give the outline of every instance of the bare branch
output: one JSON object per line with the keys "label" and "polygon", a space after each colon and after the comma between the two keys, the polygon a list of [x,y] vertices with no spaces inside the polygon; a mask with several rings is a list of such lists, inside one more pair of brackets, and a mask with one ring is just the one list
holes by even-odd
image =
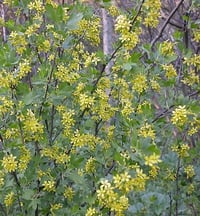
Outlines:
{"label": "bare branch", "polygon": [[163,24],[158,34],[151,43],[151,49],[157,41],[162,35],[163,32],[167,25],[168,23],[169,25],[170,20],[179,8],[184,1],[185,0],[180,0],[180,1],[172,11],[169,15],[165,22]]}

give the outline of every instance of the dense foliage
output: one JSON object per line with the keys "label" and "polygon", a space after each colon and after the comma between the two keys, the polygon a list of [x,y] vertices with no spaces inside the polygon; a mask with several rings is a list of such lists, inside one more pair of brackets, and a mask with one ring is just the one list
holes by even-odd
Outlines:
{"label": "dense foliage", "polygon": [[[158,37],[149,42],[144,40],[147,29],[156,29],[160,21],[161,0],[134,1],[134,6],[127,11],[117,7],[109,1],[99,2],[98,7],[107,11],[114,21],[115,41],[112,55],[105,55],[102,46],[103,35],[101,17],[94,5],[85,4],[77,1],[73,4],[58,4],[52,0],[19,0],[4,0],[3,7],[10,9],[10,16],[0,20],[1,27],[6,31],[6,40],[1,40],[0,59],[0,131],[1,135],[0,168],[0,215],[36,215],[78,215],[95,216],[114,215],[118,216],[127,215],[200,215],[200,162],[199,158],[200,146],[200,106],[199,102],[200,84],[199,80],[200,60],[199,50],[184,44],[184,31],[177,28],[171,34],[171,38],[165,39],[162,35],[165,26],[159,26],[160,30]],[[199,19],[193,19],[183,14],[182,19],[187,21],[187,29],[190,33],[191,40],[198,48],[200,40]],[[192,1],[189,10],[194,13],[198,5],[198,1]],[[109,63],[113,63],[110,72],[105,71]]]}

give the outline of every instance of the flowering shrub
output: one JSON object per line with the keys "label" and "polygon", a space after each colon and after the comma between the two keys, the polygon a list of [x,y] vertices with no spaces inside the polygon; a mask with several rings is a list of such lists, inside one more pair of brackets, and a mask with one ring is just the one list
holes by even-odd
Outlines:
{"label": "flowering shrub", "polygon": [[[20,1],[5,0],[3,6],[11,8],[16,19],[0,20],[0,24],[8,33],[6,41],[1,42],[0,61],[0,139],[1,143],[0,160],[0,215],[78,215],[95,216],[114,215],[118,216],[129,215],[200,215],[199,202],[200,161],[199,157],[200,145],[199,141],[200,125],[199,98],[199,81],[200,55],[193,50],[184,46],[182,32],[176,32],[176,37],[172,35],[173,40],[169,38],[152,45],[143,41],[143,28],[156,29],[160,21],[161,0],[135,1],[131,14],[119,8],[110,1],[103,1],[104,8],[112,17],[116,40],[113,46],[114,51],[111,56],[105,55],[102,46],[102,23],[99,15],[95,14],[93,7],[82,2],[61,5],[51,0],[24,0]],[[190,23],[194,43],[199,43],[199,29]],[[106,74],[106,67],[112,61],[111,70]]]}

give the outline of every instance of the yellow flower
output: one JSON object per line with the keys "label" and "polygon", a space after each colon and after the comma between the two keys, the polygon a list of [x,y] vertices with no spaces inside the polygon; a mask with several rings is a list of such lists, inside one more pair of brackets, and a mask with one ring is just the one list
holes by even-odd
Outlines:
{"label": "yellow flower", "polygon": [[147,26],[152,27],[156,27],[158,25],[159,21],[160,14],[161,2],[160,0],[146,0],[143,5],[143,7],[147,10],[147,14],[144,20],[144,25]]}
{"label": "yellow flower", "polygon": [[1,188],[4,184],[5,171],[4,173],[4,171],[0,170],[0,186]]}
{"label": "yellow flower", "polygon": [[165,74],[168,79],[174,78],[178,75],[177,74],[176,70],[172,64],[168,64],[170,65],[162,65],[162,68],[165,70],[166,74]]}
{"label": "yellow flower", "polygon": [[160,159],[159,160],[160,156],[155,154],[156,153],[151,154],[153,155],[147,156],[144,157],[145,161],[145,165],[147,165],[152,167],[156,164],[162,161]]}
{"label": "yellow flower", "polygon": [[162,41],[161,48],[161,53],[165,56],[171,56],[175,54],[174,49],[174,44],[172,42],[168,41],[164,41],[163,43]]}
{"label": "yellow flower", "polygon": [[42,189],[49,192],[55,191],[55,181],[49,180],[47,181],[43,181],[45,182],[41,185],[45,188]]}
{"label": "yellow flower", "polygon": [[194,30],[193,31],[193,40],[198,43],[199,41],[200,43],[200,29],[196,29]]}
{"label": "yellow flower", "polygon": [[150,81],[151,83],[151,88],[154,90],[158,92],[160,92],[160,87],[159,83],[155,80],[154,79]]}
{"label": "yellow flower", "polygon": [[4,200],[4,203],[6,207],[10,207],[13,203],[15,198],[14,192],[9,192],[11,193],[7,194]]}
{"label": "yellow flower", "polygon": [[111,5],[108,9],[109,14],[114,17],[119,16],[119,12],[120,13],[117,7],[113,5]]}
{"label": "yellow flower", "polygon": [[44,12],[45,10],[45,8],[42,1],[40,0],[34,0],[34,1],[29,3],[28,6],[29,9],[31,10],[35,10],[38,12],[36,13],[40,13],[39,14]]}
{"label": "yellow flower", "polygon": [[154,140],[155,138],[155,132],[153,128],[151,127],[153,126],[147,123],[145,123],[139,130],[139,131],[138,135],[144,137],[145,138],[149,137]]}
{"label": "yellow flower", "polygon": [[147,89],[147,80],[145,75],[139,74],[138,75],[137,74],[132,82],[133,82],[133,88],[136,92],[141,93]]}
{"label": "yellow flower", "polygon": [[19,63],[19,70],[17,75],[18,79],[22,79],[24,77],[29,73],[31,72],[31,68],[30,63],[27,59],[24,59],[22,63]]}
{"label": "yellow flower", "polygon": [[44,128],[42,124],[40,124],[38,120],[35,116],[36,115],[32,112],[33,111],[29,109],[28,108],[27,113],[23,122],[23,127],[25,134],[25,139],[28,140],[32,139],[37,140],[41,139],[41,136],[43,132],[43,128]]}
{"label": "yellow flower", "polygon": [[84,93],[83,93],[79,95],[79,100],[80,108],[82,111],[87,108],[91,108],[94,104],[94,97],[92,96],[90,96]]}
{"label": "yellow flower", "polygon": [[185,84],[187,84],[187,85],[192,87],[194,84],[199,84],[199,76],[195,74],[195,71],[193,70],[191,70],[186,77],[183,77],[185,78],[181,81]]}
{"label": "yellow flower", "polygon": [[63,194],[66,199],[71,200],[72,200],[73,196],[74,196],[74,192],[72,188],[73,187],[66,187],[64,191],[64,194]]}
{"label": "yellow flower", "polygon": [[87,160],[85,167],[85,171],[88,173],[94,173],[96,170],[95,166],[96,160],[95,158],[91,157]]}
{"label": "yellow flower", "polygon": [[188,157],[189,155],[188,151],[189,151],[190,148],[188,144],[183,144],[179,146],[175,145],[171,147],[172,151],[176,152],[180,158]]}
{"label": "yellow flower", "polygon": [[26,170],[27,167],[29,162],[31,159],[31,154],[29,150],[24,146],[23,145],[20,149],[20,154],[18,166],[20,172],[21,171]]}
{"label": "yellow flower", "polygon": [[59,209],[62,208],[62,204],[58,203],[59,204],[51,204],[50,213],[51,211],[52,215],[55,215],[54,211]]}
{"label": "yellow flower", "polygon": [[154,178],[158,175],[159,167],[157,166],[151,166],[151,170],[149,172],[150,177]]}
{"label": "yellow flower", "polygon": [[188,165],[188,166],[184,168],[184,172],[187,174],[187,178],[191,178],[192,177],[195,175],[194,167],[192,165]]}
{"label": "yellow flower", "polygon": [[130,189],[129,184],[128,184],[131,178],[131,176],[127,173],[129,172],[123,172],[125,173],[115,175],[113,178],[113,180],[115,187],[121,190],[125,190],[127,193]]}
{"label": "yellow flower", "polygon": [[172,119],[171,117],[172,124],[173,124],[177,126],[181,126],[180,127],[184,125],[187,122],[188,118],[187,116],[188,112],[185,107],[186,106],[180,106],[173,111],[172,112]]}
{"label": "yellow flower", "polygon": [[14,172],[17,168],[17,164],[16,157],[11,154],[10,155],[4,156],[2,161],[2,165],[5,170],[5,171],[10,172]]}
{"label": "yellow flower", "polygon": [[185,58],[184,61],[185,64],[189,66],[194,66],[198,68],[196,69],[200,69],[200,55],[194,54],[193,56],[189,58]]}
{"label": "yellow flower", "polygon": [[123,33],[127,33],[130,29],[131,25],[131,21],[124,15],[119,15],[116,19],[115,30],[118,32]]}
{"label": "yellow flower", "polygon": [[96,216],[97,214],[97,212],[95,208],[90,208],[92,207],[88,208],[86,213],[85,216]]}

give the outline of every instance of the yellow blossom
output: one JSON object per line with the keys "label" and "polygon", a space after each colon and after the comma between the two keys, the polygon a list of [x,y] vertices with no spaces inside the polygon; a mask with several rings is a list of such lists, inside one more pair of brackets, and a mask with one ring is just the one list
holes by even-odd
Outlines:
{"label": "yellow blossom", "polygon": [[158,175],[159,167],[157,166],[151,166],[151,170],[149,172],[149,176],[153,178],[154,178]]}
{"label": "yellow blossom", "polygon": [[161,1],[159,0],[146,0],[143,5],[144,9],[146,9],[147,13],[146,11],[147,14],[144,20],[144,25],[147,26],[152,27],[156,27],[158,25],[159,21],[161,5]]}
{"label": "yellow blossom", "polygon": [[189,151],[190,148],[188,144],[182,144],[178,146],[176,145],[172,146],[172,151],[176,152],[180,158],[188,157],[189,155],[188,151]]}
{"label": "yellow blossom", "polygon": [[145,138],[149,137],[154,140],[155,138],[155,132],[153,128],[151,127],[153,126],[147,123],[145,123],[139,130],[139,131],[138,135],[144,137]]}
{"label": "yellow blossom", "polygon": [[127,173],[129,172],[123,172],[125,173],[115,175],[113,178],[113,180],[115,187],[121,190],[125,190],[127,193],[130,189],[129,184],[128,184],[131,178],[131,176]]}
{"label": "yellow blossom", "polygon": [[43,132],[43,125],[39,123],[38,119],[36,118],[34,112],[33,114],[32,110],[28,109],[27,111],[27,115],[26,113],[25,118],[23,122],[23,127],[25,134],[25,139],[28,140],[32,139],[37,140],[41,139],[41,136]]}
{"label": "yellow blossom", "polygon": [[96,216],[97,214],[97,210],[94,208],[90,208],[92,207],[88,208],[86,213],[85,216]]}
{"label": "yellow blossom", "polygon": [[120,13],[118,9],[115,5],[111,5],[108,9],[109,14],[114,17],[119,16],[119,12]]}
{"label": "yellow blossom", "polygon": [[5,171],[4,173],[4,171],[0,170],[0,186],[1,188],[4,184]]}
{"label": "yellow blossom", "polygon": [[178,75],[177,74],[176,70],[172,64],[168,64],[170,65],[162,65],[162,67],[165,71],[165,74],[168,79],[174,78]]}
{"label": "yellow blossom", "polygon": [[186,64],[188,66],[194,66],[198,68],[196,69],[200,69],[200,55],[194,54],[193,56],[189,58],[185,58],[184,60],[184,64]]}
{"label": "yellow blossom", "polygon": [[180,125],[180,127],[187,123],[188,118],[187,116],[188,112],[185,107],[186,106],[178,106],[178,108],[176,108],[173,112],[172,110],[172,115],[171,120],[173,124],[179,127]]}
{"label": "yellow blossom", "polygon": [[186,77],[183,77],[185,78],[181,81],[185,84],[187,84],[187,85],[192,87],[194,84],[199,84],[199,77],[197,74],[196,75],[194,70],[191,70]]}
{"label": "yellow blossom", "polygon": [[24,78],[27,74],[31,72],[31,68],[29,60],[25,59],[24,59],[22,63],[19,63],[19,71],[17,73],[17,77],[20,79]]}
{"label": "yellow blossom", "polygon": [[198,43],[200,42],[200,29],[197,29],[193,30],[193,40]]}
{"label": "yellow blossom", "polygon": [[83,112],[84,109],[91,108],[94,104],[94,97],[92,96],[87,95],[86,93],[83,93],[79,95],[79,100],[80,108]]}
{"label": "yellow blossom", "polygon": [[55,211],[62,208],[62,204],[58,203],[56,204],[51,204],[50,213],[51,211],[52,215],[55,215],[54,211]]}
{"label": "yellow blossom", "polygon": [[66,187],[64,191],[64,194],[63,194],[66,199],[71,200],[72,200],[72,199],[74,195],[74,189],[73,191],[72,187]]}
{"label": "yellow blossom", "polygon": [[130,29],[131,25],[131,21],[124,15],[119,15],[116,19],[115,30],[118,32],[123,33],[127,33]]}
{"label": "yellow blossom", "polygon": [[15,198],[15,196],[14,192],[11,192],[7,194],[4,200],[4,203],[6,207],[10,207],[13,203]]}
{"label": "yellow blossom", "polygon": [[133,88],[136,92],[140,93],[144,92],[147,88],[147,79],[145,75],[139,74],[138,75],[137,74],[132,82],[133,84]]}
{"label": "yellow blossom", "polygon": [[161,48],[161,53],[165,56],[171,56],[175,54],[174,49],[174,44],[172,42],[168,41],[164,41],[163,43],[162,41]]}
{"label": "yellow blossom", "polygon": [[25,34],[21,32],[18,32],[14,31],[10,33],[9,39],[12,45],[15,47],[18,54],[23,54],[26,49],[27,49],[27,45],[28,43],[25,37]]}
{"label": "yellow blossom", "polygon": [[184,168],[184,172],[186,173],[188,179],[189,178],[190,178],[194,176],[195,174],[194,167],[192,165],[188,165],[188,166]]}
{"label": "yellow blossom", "polygon": [[29,162],[31,159],[31,154],[29,150],[24,146],[23,145],[20,149],[20,154],[18,166],[20,172],[21,171],[26,170],[27,167]]}
{"label": "yellow blossom", "polygon": [[55,181],[51,180],[46,180],[48,181],[43,181],[45,182],[41,185],[45,188],[42,189],[49,192],[55,191]]}
{"label": "yellow blossom", "polygon": [[9,98],[4,97],[6,96],[0,96],[0,115],[4,115],[5,113],[9,112],[11,113],[13,109],[14,104],[13,101]]}
{"label": "yellow blossom", "polygon": [[28,8],[31,10],[35,10],[38,14],[39,12],[39,14],[44,12],[45,10],[43,3],[41,0],[34,0],[34,1],[29,3],[28,6]]}
{"label": "yellow blossom", "polygon": [[156,155],[154,152],[153,154],[149,156],[146,156],[144,157],[145,161],[145,165],[151,166],[152,167],[156,164],[162,161],[158,158],[160,158],[160,155]]}
{"label": "yellow blossom", "polygon": [[85,171],[88,173],[94,173],[96,170],[95,166],[96,160],[95,158],[91,157],[87,160],[85,167]]}
{"label": "yellow blossom", "polygon": [[5,171],[10,172],[14,172],[17,168],[17,164],[16,157],[11,154],[10,155],[4,156],[2,161],[2,165],[5,170]]}

